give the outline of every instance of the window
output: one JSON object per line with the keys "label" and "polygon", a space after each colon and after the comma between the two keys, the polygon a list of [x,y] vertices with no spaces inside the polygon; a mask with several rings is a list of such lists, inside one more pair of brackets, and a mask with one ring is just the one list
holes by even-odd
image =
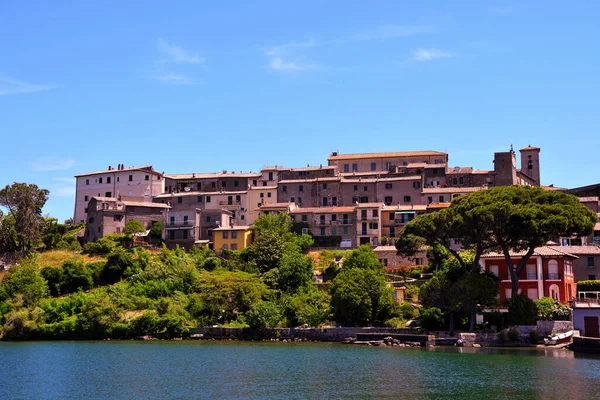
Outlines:
{"label": "window", "polygon": [[226,187],[226,181],[222,181],[222,187]]}
{"label": "window", "polygon": [[430,204],[434,201],[433,200],[432,196],[428,196],[428,204]]}
{"label": "window", "polygon": [[390,183],[386,183],[385,185],[385,189],[392,189],[392,184]]}
{"label": "window", "polygon": [[182,197],[178,197],[177,200],[178,203],[182,203]]}
{"label": "window", "polygon": [[337,230],[335,226],[333,227],[332,228],[332,235],[336,235],[337,234]]}
{"label": "window", "polygon": [[377,163],[373,162],[371,164],[371,171],[375,171],[376,169],[376,164]]}
{"label": "window", "polygon": [[267,186],[267,182],[265,181],[261,182],[264,184],[261,186],[266,187]]}
{"label": "window", "polygon": [[413,188],[415,189],[419,189],[421,186],[421,182],[413,182]]}
{"label": "window", "polygon": [[390,170],[391,166],[391,163],[390,162],[386,162],[386,170]]}
{"label": "window", "polygon": [[229,232],[225,231],[223,231],[222,234],[222,238],[224,239],[228,239],[229,237]]}
{"label": "window", "polygon": [[489,268],[489,272],[497,277],[499,276],[499,266],[497,265],[490,265]]}
{"label": "window", "polygon": [[327,197],[323,197],[323,201],[322,205],[325,206],[329,205],[328,204],[328,199]]}
{"label": "window", "polygon": [[253,180],[252,182],[253,186],[257,186],[257,180]]}
{"label": "window", "polygon": [[145,196],[150,196],[150,189],[146,189],[145,192]]}
{"label": "window", "polygon": [[352,165],[352,171],[354,172],[358,171],[358,167],[356,163],[355,163],[353,164]]}
{"label": "window", "polygon": [[294,203],[295,199],[294,197],[290,197],[290,202],[293,203]]}
{"label": "window", "polygon": [[282,186],[282,191],[285,192],[287,192],[287,186],[285,185]]}
{"label": "window", "polygon": [[129,175],[129,181],[133,181],[133,175]]}
{"label": "window", "polygon": [[232,231],[231,234],[231,238],[233,239],[237,239],[237,231]]}
{"label": "window", "polygon": [[337,197],[332,197],[332,206],[337,206]]}
{"label": "window", "polygon": [[321,236],[325,236],[325,229],[326,228],[322,227],[320,229],[320,234]]}
{"label": "window", "polygon": [[98,184],[99,182],[100,184],[103,182],[103,178],[101,177],[100,176]]}
{"label": "window", "polygon": [[228,248],[228,244],[223,244],[222,246],[222,250],[227,250]]}
{"label": "window", "polygon": [[344,172],[347,172],[345,173],[349,172],[349,164],[344,164]]}
{"label": "window", "polygon": [[211,182],[211,184],[212,188],[216,188],[216,182]]}
{"label": "window", "polygon": [[457,178],[453,178],[452,180],[452,184],[455,185],[457,184]]}
{"label": "window", "polygon": [[349,228],[346,226],[343,228],[343,233],[344,235],[348,235]]}
{"label": "window", "polygon": [[588,275],[588,280],[596,280],[596,275]]}
{"label": "window", "polygon": [[[84,211],[86,214],[88,212],[88,208],[85,208]],[[83,222],[83,221],[82,220],[82,222]]]}
{"label": "window", "polygon": [[198,196],[197,198],[197,202],[201,203],[202,201],[202,196]]}
{"label": "window", "polygon": [[368,203],[368,196],[362,196],[359,198],[359,202],[362,203]]}
{"label": "window", "polygon": [[98,227],[98,231],[100,234],[101,230],[101,228],[99,225]]}
{"label": "window", "polygon": [[262,198],[264,198],[264,193],[260,193],[259,197]]}
{"label": "window", "polygon": [[271,181],[273,180],[273,172],[269,172],[268,175],[268,180]]}
{"label": "window", "polygon": [[183,217],[183,223],[184,225],[188,225],[188,222],[189,218],[187,215]]}
{"label": "window", "polygon": [[378,229],[378,223],[369,223],[369,229]]}
{"label": "window", "polygon": [[384,199],[384,203],[387,205],[391,205],[393,201],[393,200],[392,196],[385,196]]}
{"label": "window", "polygon": [[170,216],[170,225],[175,225],[175,218],[174,216]]}
{"label": "window", "polygon": [[206,203],[210,203],[211,201],[211,196],[208,196],[208,194],[205,198]]}
{"label": "window", "polygon": [[207,216],[206,218],[206,222],[209,223],[211,222],[211,216]]}
{"label": "window", "polygon": [[372,209],[372,217],[378,217],[378,210],[374,209],[373,211]]}
{"label": "window", "polygon": [[85,195],[84,197],[84,201],[88,201],[88,195]]}
{"label": "window", "polygon": [[239,185],[239,181],[235,180],[234,183],[234,187],[238,187]]}
{"label": "window", "polygon": [[395,227],[390,227],[389,230],[390,233],[389,234],[390,237],[393,238],[396,236],[396,231]]}
{"label": "window", "polygon": [[[302,197],[298,197],[297,202],[299,203],[297,204],[302,204]],[[270,192],[269,195],[270,197]]]}
{"label": "window", "polygon": [[184,239],[184,240],[188,239],[188,230],[183,230],[182,233],[182,239]]}
{"label": "window", "polygon": [[237,250],[237,245],[236,243],[232,243],[231,246],[231,250]]}
{"label": "window", "polygon": [[435,167],[432,171],[432,174],[435,175],[436,175],[438,171]]}
{"label": "window", "polygon": [[465,178],[461,177],[459,178],[459,182],[461,185],[464,184],[464,179]]}
{"label": "window", "polygon": [[242,214],[241,216],[241,220],[245,220],[245,215]]}
{"label": "window", "polygon": [[272,194],[271,192],[268,192],[267,195],[268,198],[271,198]]}
{"label": "window", "polygon": [[404,202],[407,203],[411,202],[411,196],[404,196]]}
{"label": "window", "polygon": [[587,266],[589,267],[593,267],[594,265],[594,257],[587,257]]}
{"label": "window", "polygon": [[170,240],[174,240],[175,238],[175,232],[176,231],[173,230],[169,231],[169,238]]}
{"label": "window", "polygon": [[236,195],[235,200],[237,202],[241,202],[241,197],[240,195]]}
{"label": "window", "polygon": [[325,215],[320,215],[320,224],[325,224],[326,220],[325,219]]}
{"label": "window", "polygon": [[442,203],[444,202],[444,197],[445,196],[441,195],[439,197],[439,202]]}
{"label": "window", "polygon": [[532,160],[528,160],[528,169],[533,169],[533,165]]}
{"label": "window", "polygon": [[364,191],[367,192],[368,190],[368,186],[364,186]]}
{"label": "window", "polygon": [[299,185],[299,190],[298,188],[299,192],[303,192],[303,185]]}
{"label": "window", "polygon": [[105,192],[105,197],[112,197],[112,193],[110,192]]}
{"label": "window", "polygon": [[89,218],[89,223],[93,223],[94,222],[94,218],[92,217]]}
{"label": "window", "polygon": [[358,185],[354,185],[354,191],[358,191]]}
{"label": "window", "polygon": [[86,179],[86,185],[89,185],[89,179]]}
{"label": "window", "polygon": [[111,182],[111,177],[107,177],[106,182],[108,184],[112,183]]}

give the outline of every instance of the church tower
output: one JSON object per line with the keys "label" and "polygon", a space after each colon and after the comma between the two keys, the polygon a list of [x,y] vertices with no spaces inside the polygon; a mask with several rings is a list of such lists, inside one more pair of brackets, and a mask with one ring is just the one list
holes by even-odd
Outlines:
{"label": "church tower", "polygon": [[540,187],[540,171],[539,158],[540,148],[529,145],[530,146],[520,149],[521,157],[521,172],[527,175],[535,180],[535,185]]}

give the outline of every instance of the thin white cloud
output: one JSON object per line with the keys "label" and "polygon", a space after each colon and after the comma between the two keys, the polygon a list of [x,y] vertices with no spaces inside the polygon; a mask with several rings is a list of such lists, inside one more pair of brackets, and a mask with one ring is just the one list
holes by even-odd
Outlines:
{"label": "thin white cloud", "polygon": [[162,82],[166,84],[177,85],[198,85],[199,83],[182,74],[167,74],[163,75],[159,75],[153,76],[151,78]]}
{"label": "thin white cloud", "polygon": [[188,51],[177,45],[170,43],[163,39],[158,39],[157,45],[159,50],[166,57],[160,61],[164,62],[177,63],[202,64],[205,62],[205,59],[196,53]]}
{"label": "thin white cloud", "polygon": [[43,85],[35,84],[20,80],[4,76],[0,76],[0,95],[6,95],[19,94],[32,93],[50,90],[54,89],[57,87],[56,85],[46,84]]}
{"label": "thin white cloud", "polygon": [[70,168],[75,162],[74,160],[70,159],[62,159],[47,157],[48,158],[43,158],[32,164],[32,169],[35,171],[50,171],[65,170]]}
{"label": "thin white cloud", "polygon": [[298,55],[311,49],[319,47],[332,46],[339,46],[359,42],[378,40],[382,41],[411,36],[434,31],[432,27],[421,25],[384,25],[344,38],[332,39],[323,41],[319,41],[313,38],[303,41],[286,43],[270,47],[264,53],[269,59],[267,66],[269,69],[277,71],[300,71],[314,68],[317,65],[298,61]]}
{"label": "thin white cloud", "polygon": [[419,61],[428,61],[436,59],[453,57],[454,55],[451,53],[447,52],[437,49],[431,48],[433,49],[419,49],[414,51],[413,56],[414,60]]}

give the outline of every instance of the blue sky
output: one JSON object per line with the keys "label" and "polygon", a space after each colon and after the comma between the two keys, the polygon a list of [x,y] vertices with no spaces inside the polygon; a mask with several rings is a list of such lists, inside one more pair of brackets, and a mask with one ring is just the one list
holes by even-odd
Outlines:
{"label": "blue sky", "polygon": [[491,170],[494,152],[534,145],[540,147],[542,183],[568,187],[597,183],[600,176],[595,165],[599,146],[600,52],[598,48],[600,2],[527,1],[358,1],[246,2],[110,2],[25,2],[8,0],[0,4],[0,138],[3,150],[0,165],[0,186],[16,181],[33,183],[52,191],[45,212],[62,219],[72,216],[75,189],[73,175],[117,165],[153,165],[157,170],[172,173],[227,170],[256,171],[266,165],[299,166],[324,163],[333,149],[346,153],[429,149],[449,152],[450,164]]}

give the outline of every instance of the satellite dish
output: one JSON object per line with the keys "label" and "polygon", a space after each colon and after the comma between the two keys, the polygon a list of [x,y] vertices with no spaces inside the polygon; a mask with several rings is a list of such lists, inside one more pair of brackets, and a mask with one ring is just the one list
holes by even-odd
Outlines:
{"label": "satellite dish", "polygon": [[188,192],[192,189],[190,187],[184,187],[184,191]]}

